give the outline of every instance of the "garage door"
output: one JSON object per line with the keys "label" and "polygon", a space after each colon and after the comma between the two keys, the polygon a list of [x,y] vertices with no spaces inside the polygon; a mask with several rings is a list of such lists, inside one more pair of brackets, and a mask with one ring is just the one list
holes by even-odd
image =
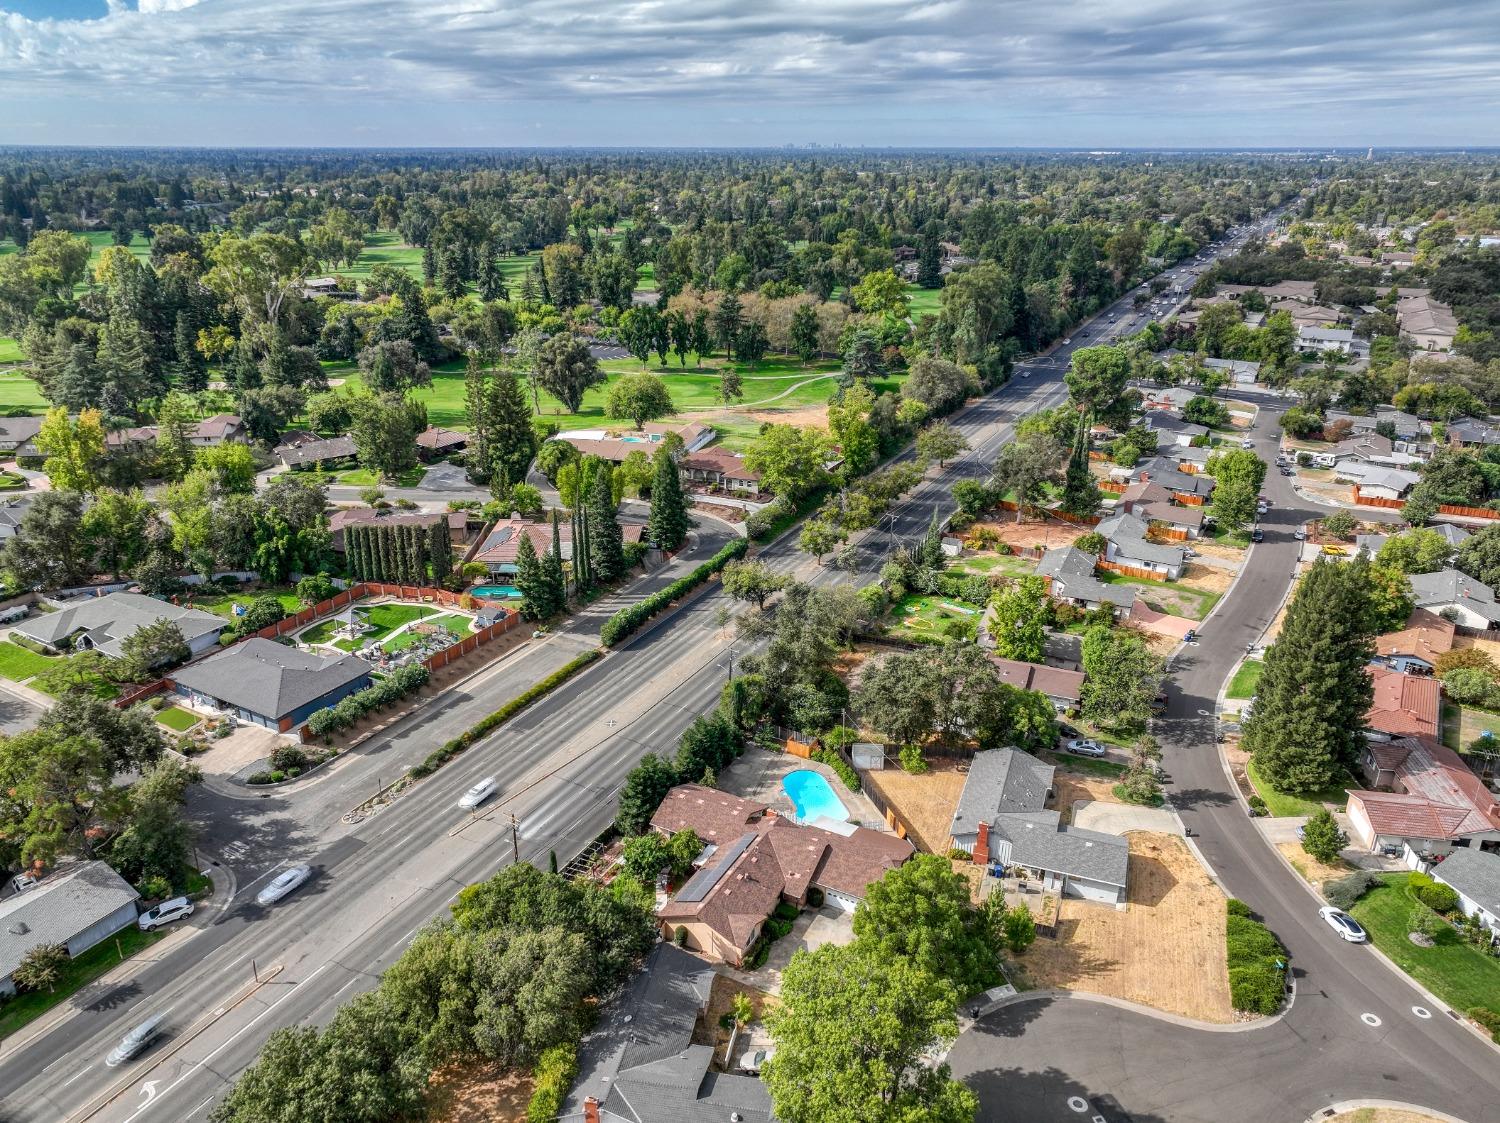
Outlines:
{"label": "garage door", "polygon": [[853,912],[858,904],[858,900],[852,896],[833,890],[825,890],[825,902],[835,905],[847,912]]}
{"label": "garage door", "polygon": [[1095,901],[1099,901],[1114,904],[1119,902],[1120,891],[1115,887],[1076,878],[1068,878],[1064,890],[1064,895]]}

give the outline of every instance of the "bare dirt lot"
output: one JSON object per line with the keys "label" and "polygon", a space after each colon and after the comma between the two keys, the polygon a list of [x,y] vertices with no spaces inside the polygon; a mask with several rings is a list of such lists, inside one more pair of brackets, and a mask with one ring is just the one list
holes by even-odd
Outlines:
{"label": "bare dirt lot", "polygon": [[1212,566],[1216,561],[1231,562],[1237,564],[1243,563],[1246,556],[1246,549],[1226,545],[1204,538],[1192,539],[1189,544],[1202,558],[1203,564]]}
{"label": "bare dirt lot", "polygon": [[1235,571],[1205,564],[1195,561],[1189,561],[1183,568],[1180,583],[1196,590],[1221,594],[1227,591],[1235,576]]}
{"label": "bare dirt lot", "polygon": [[984,527],[996,533],[1001,540],[1014,547],[1025,547],[1038,546],[1049,549],[1070,544],[1087,532],[1089,528],[1076,526],[1058,521],[1043,521],[1027,517],[1018,522],[1001,512],[999,516],[990,518],[974,525],[969,533]]}
{"label": "bare dirt lot", "polygon": [[1181,840],[1165,834],[1134,832],[1129,835],[1130,863],[1126,910],[1072,899],[1062,900],[1057,940],[1041,938],[1019,959],[1037,987],[1078,990],[1121,998],[1187,1017],[1223,1024],[1233,1020],[1225,961],[1225,897]]}
{"label": "bare dirt lot", "polygon": [[[766,1012],[776,1006],[777,1000],[773,995],[721,974],[713,978],[708,1006],[695,1024],[691,1043],[713,1045],[716,1051],[714,1067],[722,1070],[725,1050],[731,1032],[720,1027],[720,1018],[730,1011],[733,997],[742,992],[750,999],[753,1012],[752,1023],[762,1022]],[[740,1041],[746,1040],[742,1032]]]}
{"label": "bare dirt lot", "polygon": [[911,775],[897,768],[864,773],[862,778],[867,786],[875,789],[910,827],[909,839],[920,851],[941,854],[947,853],[953,814],[967,775],[957,771],[959,761],[934,758],[929,761],[930,771],[920,775]]}
{"label": "bare dirt lot", "polygon": [[1307,853],[1298,842],[1282,842],[1276,844],[1277,848],[1288,860],[1303,878],[1315,887],[1320,887],[1324,882],[1345,876],[1351,872],[1353,868],[1341,860],[1333,865],[1322,863]]}
{"label": "bare dirt lot", "polygon": [[1115,803],[1121,802],[1112,792],[1115,781],[1066,772],[1059,770],[1054,775],[1053,789],[1054,795],[1052,806],[1059,810],[1063,824],[1070,822],[1072,807],[1076,801],[1087,800]]}
{"label": "bare dirt lot", "polygon": [[451,1065],[434,1073],[430,1081],[429,1104],[430,1118],[441,1123],[524,1123],[533,1087],[533,1079],[527,1072],[480,1063],[471,1065]]}

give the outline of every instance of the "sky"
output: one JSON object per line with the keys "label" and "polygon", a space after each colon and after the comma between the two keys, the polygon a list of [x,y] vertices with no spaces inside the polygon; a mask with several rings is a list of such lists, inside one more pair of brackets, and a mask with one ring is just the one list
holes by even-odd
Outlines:
{"label": "sky", "polygon": [[340,146],[755,146],[793,144],[964,147],[1172,147],[1483,146],[1500,144],[1500,0],[754,0],[0,0],[0,144]]}

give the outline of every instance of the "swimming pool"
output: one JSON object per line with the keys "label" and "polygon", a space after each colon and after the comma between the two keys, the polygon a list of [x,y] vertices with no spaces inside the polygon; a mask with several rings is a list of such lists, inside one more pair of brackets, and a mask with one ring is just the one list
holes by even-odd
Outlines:
{"label": "swimming pool", "polygon": [[809,770],[798,770],[787,774],[782,780],[783,789],[794,805],[797,819],[804,822],[823,817],[839,821],[848,821],[849,813],[820,772]]}
{"label": "swimming pool", "polygon": [[521,591],[516,587],[509,585],[480,585],[468,590],[471,595],[485,599],[517,599],[522,597]]}

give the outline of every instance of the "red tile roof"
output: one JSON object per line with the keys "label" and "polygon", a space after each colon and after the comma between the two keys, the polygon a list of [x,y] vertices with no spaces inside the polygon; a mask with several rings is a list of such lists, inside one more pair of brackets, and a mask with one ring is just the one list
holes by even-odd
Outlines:
{"label": "red tile roof", "polygon": [[[1349,796],[1363,805],[1375,831],[1380,835],[1442,839],[1500,830],[1500,803],[1454,751],[1432,738],[1407,738],[1389,746],[1384,759],[1393,762],[1396,775],[1392,792],[1350,791]],[[1376,761],[1387,767],[1379,754]],[[1406,753],[1398,759],[1396,754],[1404,749]]]}
{"label": "red tile roof", "polygon": [[679,463],[685,469],[721,474],[727,478],[750,481],[758,483],[761,478],[760,474],[746,467],[740,457],[723,448],[709,448],[684,456]]}
{"label": "red tile roof", "polygon": [[1413,611],[1404,629],[1378,637],[1376,641],[1377,653],[1384,657],[1412,656],[1434,666],[1440,655],[1452,650],[1457,625],[1431,612],[1420,608]]}
{"label": "red tile roof", "polygon": [[1001,679],[1008,684],[1023,689],[1037,691],[1050,697],[1078,701],[1081,697],[1081,689],[1085,677],[1083,673],[1025,662],[1006,659],[991,655],[989,660],[998,670]]}
{"label": "red tile roof", "polygon": [[1413,736],[1438,737],[1440,693],[1439,683],[1435,678],[1400,673],[1376,665],[1366,668],[1374,683],[1374,699],[1365,719],[1372,729],[1398,736]]}
{"label": "red tile roof", "polygon": [[415,438],[416,443],[419,447],[430,450],[437,450],[454,447],[467,443],[468,435],[438,427],[429,427]]}

